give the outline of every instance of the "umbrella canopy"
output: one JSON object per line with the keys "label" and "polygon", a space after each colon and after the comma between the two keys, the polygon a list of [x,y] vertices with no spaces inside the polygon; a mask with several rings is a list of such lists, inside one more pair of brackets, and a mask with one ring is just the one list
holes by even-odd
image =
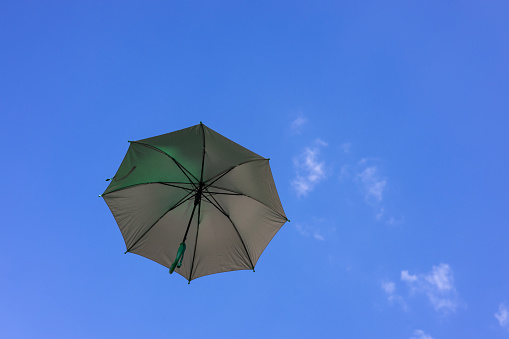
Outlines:
{"label": "umbrella canopy", "polygon": [[109,207],[122,233],[128,251],[152,260],[177,272],[189,281],[205,275],[236,270],[253,269],[263,251],[276,233],[287,220],[275,186],[269,164],[269,160],[239,145],[200,123],[191,127],[163,135],[131,142],[127,153],[116,174],[102,196]]}

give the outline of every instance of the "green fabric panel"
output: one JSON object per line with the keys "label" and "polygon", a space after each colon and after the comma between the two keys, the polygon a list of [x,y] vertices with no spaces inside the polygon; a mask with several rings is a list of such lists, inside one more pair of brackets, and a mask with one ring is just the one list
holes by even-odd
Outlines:
{"label": "green fabric panel", "polygon": [[126,155],[113,179],[103,195],[121,189],[131,186],[143,183],[160,182],[190,182],[179,167],[175,164],[173,160],[164,154],[148,147],[134,143],[131,143]]}
{"label": "green fabric panel", "polygon": [[155,147],[159,149],[175,159],[194,176],[194,181],[198,182],[200,178],[202,161],[203,147],[203,140],[202,131],[200,125],[196,125],[191,127],[170,133],[165,134],[137,141],[137,142],[147,144]]}

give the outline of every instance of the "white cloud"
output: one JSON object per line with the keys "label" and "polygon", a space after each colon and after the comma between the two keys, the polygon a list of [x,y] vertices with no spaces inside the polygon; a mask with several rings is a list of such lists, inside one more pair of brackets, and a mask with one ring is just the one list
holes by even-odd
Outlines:
{"label": "white cloud", "polygon": [[342,180],[350,176],[350,169],[349,171],[350,165],[343,165],[340,170],[339,180]]}
{"label": "white cloud", "polygon": [[409,338],[412,339],[434,339],[429,335],[424,332],[425,331],[420,330],[415,330],[412,337]]}
{"label": "white cloud", "polygon": [[316,144],[320,146],[328,146],[328,143],[324,141],[319,138],[317,138],[316,140],[315,138],[315,142],[314,140],[315,144]]}
{"label": "white cloud", "polygon": [[383,218],[385,211],[385,210],[383,207],[379,209],[378,213],[375,214],[375,217],[377,221],[383,220],[381,219]]}
{"label": "white cloud", "polygon": [[325,162],[319,160],[320,151],[321,147],[327,146],[327,143],[319,139],[314,141],[314,146],[306,147],[300,155],[294,159],[294,164],[297,174],[292,183],[292,185],[296,191],[298,196],[304,196],[314,189],[315,186],[326,177],[325,172]]}
{"label": "white cloud", "polygon": [[396,286],[394,282],[390,281],[383,281],[382,280],[381,285],[382,290],[386,293],[388,300],[391,303],[399,303],[405,312],[408,308],[403,298],[395,293],[396,289]]}
{"label": "white cloud", "polygon": [[344,153],[347,154],[349,153],[352,145],[350,142],[346,142],[342,144],[341,147]]}
{"label": "white cloud", "polygon": [[500,304],[499,307],[499,311],[493,315],[495,316],[495,317],[498,321],[501,327],[508,327],[509,323],[509,312],[505,304]]}
{"label": "white cloud", "polygon": [[325,239],[322,235],[317,232],[316,231],[313,235],[313,237],[317,240],[324,241]]}
{"label": "white cloud", "polygon": [[405,270],[401,272],[401,280],[407,283],[413,293],[426,295],[429,301],[435,310],[443,313],[454,312],[459,305],[458,296],[455,288],[453,275],[449,265],[441,263],[437,266],[432,266],[432,271],[427,274],[411,275]]}
{"label": "white cloud", "polygon": [[434,266],[432,269],[432,273],[425,277],[431,286],[436,286],[437,290],[442,291],[447,291],[453,289],[453,277],[450,268],[447,264],[441,264],[438,266]]}
{"label": "white cloud", "polygon": [[396,219],[395,217],[391,216],[387,218],[386,217],[385,224],[391,226],[399,225],[403,223],[405,219],[404,217],[400,217]]}
{"label": "white cloud", "polygon": [[294,223],[295,227],[300,234],[304,236],[309,236],[309,233],[304,226],[298,223]]}
{"label": "white cloud", "polygon": [[[355,167],[353,178],[355,180],[364,196],[365,202],[374,209],[374,216],[377,221],[384,222],[388,225],[394,225],[402,223],[404,219],[401,217],[397,219],[386,212],[384,201],[386,191],[388,184],[387,178],[383,176],[378,165],[379,160],[372,158],[362,158]],[[344,167],[344,171],[341,172],[339,179],[341,180],[348,175],[348,167]]]}
{"label": "white cloud", "polygon": [[417,280],[418,279],[416,275],[410,275],[407,270],[403,270],[401,273],[401,280],[404,281],[409,282],[413,282]]}
{"label": "white cloud", "polygon": [[388,282],[382,282],[382,289],[388,294],[393,294],[395,291],[395,283],[390,281]]}
{"label": "white cloud", "polygon": [[311,237],[319,241],[325,241],[325,238],[320,231],[319,227],[300,223],[295,223],[297,224],[294,224],[298,232],[302,235],[306,237]]}
{"label": "white cloud", "polygon": [[[373,211],[373,215],[375,220],[390,226],[395,226],[404,223],[405,218],[401,216],[397,217],[393,216],[391,212],[387,210],[384,202],[388,185],[388,181],[381,171],[380,166],[381,160],[377,158],[363,158],[352,164],[343,164],[340,168],[337,178],[339,182],[347,184],[353,182],[358,188],[361,193],[364,197],[364,201]],[[344,143],[341,146],[345,152],[349,151],[350,143]]]}
{"label": "white cloud", "polygon": [[294,133],[299,134],[302,132],[303,127],[307,122],[308,120],[303,116],[301,115],[295,119],[290,125],[290,128]]}
{"label": "white cloud", "polygon": [[361,172],[360,171],[357,175],[361,182],[363,186],[365,193],[365,198],[367,202],[372,204],[381,202],[383,198],[383,193],[387,183],[385,178],[380,178],[377,166],[372,166],[364,168]]}

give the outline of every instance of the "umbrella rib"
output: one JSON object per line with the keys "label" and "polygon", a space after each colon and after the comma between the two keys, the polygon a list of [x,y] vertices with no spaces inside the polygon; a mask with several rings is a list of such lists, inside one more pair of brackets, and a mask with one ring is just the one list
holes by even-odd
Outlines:
{"label": "umbrella rib", "polygon": [[215,198],[211,195],[210,196],[214,201],[217,205],[217,206],[205,195],[202,196],[204,197],[229,220],[237,234],[242,244],[248,258],[251,265],[251,267],[254,271],[254,266],[244,241],[234,223],[230,217]]}
{"label": "umbrella rib", "polygon": [[228,189],[221,187],[213,185],[209,186],[211,187],[224,190],[235,194],[232,195],[239,195],[244,196],[258,202],[259,203],[270,209],[272,211],[287,221],[288,221],[287,217],[280,213],[261,201],[255,198],[239,192],[233,191],[235,190]]}
{"label": "umbrella rib", "polygon": [[264,160],[269,161],[268,159],[262,158],[260,159],[254,159],[243,162],[236,165],[220,173],[219,173],[213,177],[208,179],[206,182],[212,180],[214,180],[206,185],[205,188],[207,188],[212,185],[218,180],[231,171],[235,168],[248,163],[256,161],[260,161]]}
{"label": "umbrella rib", "polygon": [[[178,186],[172,183],[160,182],[159,183],[164,185],[166,186],[175,187],[173,188],[178,188],[188,191],[193,192],[191,191],[196,191],[192,188],[187,188]],[[179,183],[177,184],[181,184],[183,183]],[[189,183],[184,183],[187,184]]]}
{"label": "umbrella rib", "polygon": [[136,141],[131,141],[131,143],[133,143],[144,146],[151,149],[155,150],[167,156],[175,162],[175,163],[188,179],[190,183],[191,183],[196,187],[195,183],[190,178],[187,173],[188,173],[197,181],[199,180],[189,171],[182,165],[173,157],[160,149],[154,146]]}
{"label": "umbrella rib", "polygon": [[203,145],[202,162],[200,180],[200,186],[204,185],[203,184],[204,163],[205,159],[205,138],[204,127],[201,121],[200,124],[202,131]]}
{"label": "umbrella rib", "polygon": [[194,189],[181,187],[173,184],[183,184],[187,185],[191,183],[171,182],[149,182],[147,183],[140,183],[127,186],[107,193],[103,193],[101,196],[103,197],[112,193],[117,192],[134,187],[152,184],[161,184],[177,188],[180,188],[184,190],[190,190],[194,191]]}
{"label": "umbrella rib", "polygon": [[224,209],[215,198],[211,195],[209,191],[207,189],[207,192],[217,205],[217,206],[204,195],[205,198],[212,204],[217,208],[224,214],[227,216],[228,216],[226,211]]}
{"label": "umbrella rib", "polygon": [[212,195],[212,194],[219,195],[227,195],[242,196],[242,194],[238,193],[231,193],[227,192],[229,193],[223,192],[213,192],[207,191],[208,193]]}
{"label": "umbrella rib", "polygon": [[185,196],[169,209],[150,226],[127,250],[126,253],[130,251],[150,230],[168,213],[174,209],[181,205],[185,202],[193,198],[195,196],[191,194],[194,192],[190,192]]}

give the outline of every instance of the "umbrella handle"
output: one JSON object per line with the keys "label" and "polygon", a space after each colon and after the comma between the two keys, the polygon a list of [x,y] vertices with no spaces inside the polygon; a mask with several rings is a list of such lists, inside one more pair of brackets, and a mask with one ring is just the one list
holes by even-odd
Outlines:
{"label": "umbrella handle", "polygon": [[174,271],[176,267],[181,267],[184,254],[186,247],[185,243],[181,243],[177,253],[177,255],[175,259],[170,268],[169,274],[170,273],[171,275]]}

